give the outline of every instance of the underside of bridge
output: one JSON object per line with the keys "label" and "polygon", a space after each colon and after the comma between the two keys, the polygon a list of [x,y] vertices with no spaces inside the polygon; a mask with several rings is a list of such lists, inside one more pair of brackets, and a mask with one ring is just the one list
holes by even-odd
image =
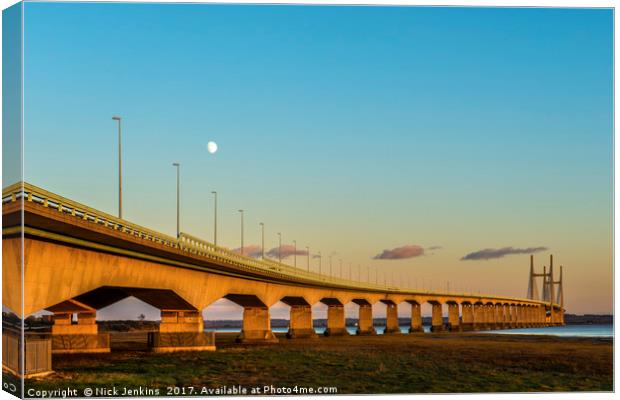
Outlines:
{"label": "underside of bridge", "polygon": [[[52,347],[56,353],[95,352],[110,352],[109,334],[100,332],[96,323],[96,311],[130,297],[134,297],[160,310],[161,314],[161,320],[157,332],[150,332],[149,337],[149,347],[154,351],[160,352],[180,350],[214,350],[215,346],[209,334],[204,333],[202,316],[198,310],[170,289],[157,289],[113,286],[103,286],[48,307],[46,311],[53,313],[52,337],[53,337]],[[73,322],[73,315],[77,316],[77,321]]]}

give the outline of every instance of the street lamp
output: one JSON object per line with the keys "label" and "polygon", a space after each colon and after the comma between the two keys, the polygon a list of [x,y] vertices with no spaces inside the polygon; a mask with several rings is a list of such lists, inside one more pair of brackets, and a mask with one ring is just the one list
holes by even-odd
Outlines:
{"label": "street lamp", "polygon": [[297,248],[297,244],[296,240],[293,240],[294,248],[294,265],[295,269],[297,265],[296,262]]}
{"label": "street lamp", "polygon": [[243,209],[239,209],[238,212],[240,213],[241,229],[241,241],[240,254],[243,255],[244,255],[244,211]]}
{"label": "street lamp", "polygon": [[177,238],[181,237],[180,236],[180,164],[178,163],[173,163],[172,165],[176,167],[177,173]]}
{"label": "street lamp", "polygon": [[261,227],[261,257],[264,261],[264,224],[265,223],[261,222],[259,224]]}
{"label": "street lamp", "polygon": [[214,245],[217,246],[217,192],[215,191],[210,192],[214,195]]}
{"label": "street lamp", "polygon": [[310,253],[309,248],[310,247],[306,246],[307,256],[307,271],[310,272]]}
{"label": "street lamp", "polygon": [[322,265],[321,267],[322,258],[320,250],[318,253],[319,263],[319,275],[321,275],[322,271]]}
{"label": "street lamp", "polygon": [[118,168],[119,176],[118,180],[119,188],[118,194],[119,198],[119,218],[123,219],[122,218],[122,156],[121,149],[122,151],[121,130],[121,122],[122,118],[119,116],[113,116],[112,119],[118,121]]}
{"label": "street lamp", "polygon": [[279,263],[282,263],[281,253],[282,243],[282,237],[280,232],[278,232],[279,241],[278,256]]}

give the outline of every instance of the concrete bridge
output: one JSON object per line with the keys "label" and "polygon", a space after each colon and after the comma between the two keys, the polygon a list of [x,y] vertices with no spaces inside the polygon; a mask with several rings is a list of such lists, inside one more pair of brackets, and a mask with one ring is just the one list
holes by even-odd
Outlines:
{"label": "concrete bridge", "polygon": [[[310,272],[273,261],[250,258],[183,233],[177,238],[147,229],[26,183],[19,183],[3,189],[3,304],[22,317],[43,310],[53,312],[53,352],[109,352],[109,339],[97,330],[96,311],[132,295],[162,311],[159,330],[148,338],[153,351],[214,349],[213,335],[203,332],[202,310],[219,299],[225,298],[243,307],[243,325],[239,340],[243,342],[277,342],[270,325],[269,307],[280,301],[290,306],[289,338],[314,337],[311,305],[321,302],[327,306],[327,336],[346,335],[344,305],[353,302],[359,306],[358,335],[374,335],[372,305],[380,301],[387,305],[386,334],[399,334],[398,307],[411,308],[410,332],[422,332],[421,304],[432,304],[432,331],[457,331],[533,327],[563,324],[564,311],[559,303],[533,299],[450,292],[416,290],[342,279]],[[447,306],[448,323],[444,324],[442,315]],[[77,322],[71,317],[77,313]]]}

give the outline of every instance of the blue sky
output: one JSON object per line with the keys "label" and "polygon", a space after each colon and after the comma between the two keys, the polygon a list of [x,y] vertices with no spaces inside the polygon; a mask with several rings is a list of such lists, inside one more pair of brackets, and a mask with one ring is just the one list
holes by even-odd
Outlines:
{"label": "blue sky", "polygon": [[[26,3],[25,14],[25,180],[110,213],[116,213],[116,127],[110,116],[123,115],[124,140],[125,218],[172,235],[175,231],[175,162],[182,163],[182,231],[212,239],[212,189],[220,193],[220,243],[232,248],[239,246],[238,208],[246,209],[246,244],[259,244],[259,221],[267,225],[267,247],[277,245],[276,232],[304,247],[374,269],[473,289],[523,296],[527,287],[528,259],[525,254],[478,262],[460,260],[468,253],[487,248],[546,246],[566,268],[568,312],[612,312],[612,46],[613,12],[608,9],[551,9],[271,6]],[[442,246],[436,251],[405,260],[371,260],[377,253],[403,245]],[[205,149],[207,141],[216,140],[221,151],[210,156]]]}

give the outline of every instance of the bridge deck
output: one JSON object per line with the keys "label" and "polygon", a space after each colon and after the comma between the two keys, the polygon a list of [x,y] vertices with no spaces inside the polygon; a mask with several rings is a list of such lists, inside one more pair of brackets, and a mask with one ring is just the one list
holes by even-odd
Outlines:
{"label": "bridge deck", "polygon": [[154,260],[184,268],[196,269],[224,275],[241,276],[245,279],[334,289],[383,293],[454,297],[482,298],[533,304],[548,304],[537,300],[481,294],[437,291],[426,291],[408,288],[400,288],[331,277],[268,260],[259,260],[241,255],[230,250],[185,234],[178,239],[129,222],[26,183],[19,183],[3,189],[3,237],[21,235],[22,229],[21,222],[22,214],[24,219],[23,233],[27,236],[34,236],[48,240],[62,242],[71,246],[84,247],[104,252],[121,253],[128,256]]}

